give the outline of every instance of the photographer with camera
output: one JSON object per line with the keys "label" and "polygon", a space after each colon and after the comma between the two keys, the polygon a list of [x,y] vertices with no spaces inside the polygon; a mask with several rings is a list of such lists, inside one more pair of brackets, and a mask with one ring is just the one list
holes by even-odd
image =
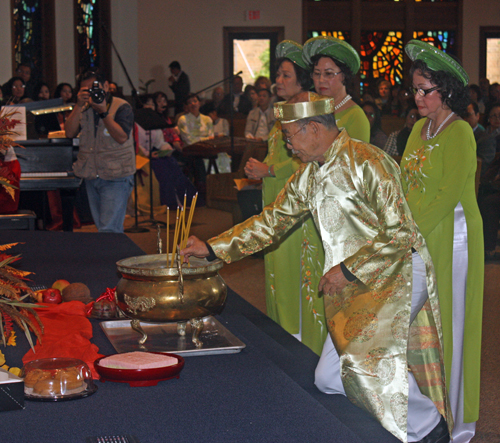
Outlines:
{"label": "photographer with camera", "polygon": [[82,75],[76,104],[66,121],[65,130],[67,138],[74,138],[79,134],[80,141],[78,157],[73,166],[75,175],[84,179],[92,216],[99,232],[113,232],[122,233],[128,198],[133,187],[133,175],[136,169],[133,136],[134,115],[131,107],[125,100],[109,95],[109,84],[103,76],[95,72],[90,71]]}

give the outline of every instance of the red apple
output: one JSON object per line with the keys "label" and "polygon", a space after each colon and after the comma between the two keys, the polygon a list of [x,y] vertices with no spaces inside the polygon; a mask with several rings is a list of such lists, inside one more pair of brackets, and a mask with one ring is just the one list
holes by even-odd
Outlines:
{"label": "red apple", "polygon": [[58,289],[50,288],[43,291],[42,302],[45,303],[51,303],[58,304],[62,302],[62,297],[61,293]]}
{"label": "red apple", "polygon": [[66,287],[70,285],[70,282],[61,278],[53,283],[52,288],[59,290],[62,294],[62,292],[64,289]]}

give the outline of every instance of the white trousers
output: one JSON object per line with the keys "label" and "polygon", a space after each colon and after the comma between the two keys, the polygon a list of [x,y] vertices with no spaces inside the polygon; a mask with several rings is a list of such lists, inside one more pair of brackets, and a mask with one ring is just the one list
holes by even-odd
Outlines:
{"label": "white trousers", "polygon": [[[409,389],[408,406],[407,435],[409,442],[414,442],[422,439],[434,429],[440,421],[441,417],[433,402],[426,396],[421,393],[413,375],[409,371],[408,376]],[[330,335],[328,335],[318,364],[315,373],[315,383],[319,390],[328,394],[339,394],[346,395],[342,383],[340,371],[340,360]],[[428,297],[425,265],[417,252],[412,255],[413,263],[413,290],[410,322],[412,322],[424,304]]]}
{"label": "white trousers", "polygon": [[455,209],[454,224],[453,267],[453,352],[451,374],[449,382],[450,389],[449,390],[450,404],[454,420],[454,427],[452,433],[453,443],[467,443],[472,439],[475,434],[476,423],[463,423],[464,399],[463,372],[463,343],[465,316],[466,294],[467,271],[468,267],[467,228],[464,212],[460,202]]}

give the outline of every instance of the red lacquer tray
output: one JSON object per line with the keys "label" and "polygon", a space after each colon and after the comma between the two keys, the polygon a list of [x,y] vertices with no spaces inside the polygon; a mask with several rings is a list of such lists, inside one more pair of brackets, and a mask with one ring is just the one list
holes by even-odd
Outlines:
{"label": "red lacquer tray", "polygon": [[179,378],[179,373],[183,368],[185,363],[183,357],[175,354],[167,353],[151,352],[154,354],[165,355],[177,358],[178,363],[174,365],[156,368],[144,369],[120,369],[103,367],[98,363],[107,356],[97,359],[94,363],[95,368],[100,376],[100,381],[104,382],[107,381],[126,383],[133,387],[137,387],[156,386],[159,381],[167,380],[173,378]]}

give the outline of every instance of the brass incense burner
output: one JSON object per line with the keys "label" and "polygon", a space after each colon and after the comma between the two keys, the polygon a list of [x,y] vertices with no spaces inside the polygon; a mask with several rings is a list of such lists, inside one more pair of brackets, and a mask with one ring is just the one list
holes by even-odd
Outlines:
{"label": "brass incense burner", "polygon": [[117,262],[117,267],[122,276],[116,288],[115,298],[118,307],[126,317],[131,318],[131,327],[142,335],[138,342],[143,345],[147,339],[147,335],[141,327],[139,322],[158,323],[177,322],[177,332],[181,335],[185,335],[187,320],[191,324],[193,332],[192,340],[198,349],[204,345],[199,338],[203,328],[203,317],[217,314],[222,311],[227,295],[227,286],[218,273],[224,263],[220,260],[209,262],[205,259],[190,257],[189,264],[183,264],[180,260],[176,260],[176,267],[169,267],[170,260],[166,254],[155,254],[128,258]]}

